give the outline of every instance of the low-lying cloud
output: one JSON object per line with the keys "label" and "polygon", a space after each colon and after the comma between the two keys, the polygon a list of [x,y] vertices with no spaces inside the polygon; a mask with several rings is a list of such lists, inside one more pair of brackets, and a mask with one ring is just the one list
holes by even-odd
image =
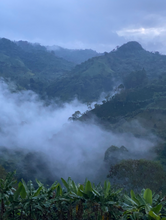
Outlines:
{"label": "low-lying cloud", "polygon": [[19,149],[23,149],[36,155],[42,153],[49,169],[52,178],[66,178],[70,176],[76,181],[83,181],[86,177],[93,181],[102,181],[106,176],[108,174],[109,168],[104,166],[104,154],[107,148],[112,145],[120,146],[123,145],[128,149],[134,152],[138,152],[146,157],[150,149],[153,147],[154,143],[151,138],[137,138],[131,133],[125,133],[121,134],[106,130],[92,119],[88,122],[73,121],[75,122],[68,121],[68,118],[77,110],[83,112],[87,110],[86,104],[82,104],[77,99],[69,103],[65,103],[59,107],[55,102],[48,106],[42,101],[41,101],[37,95],[30,91],[26,91],[17,93],[11,93],[7,85],[1,79],[0,84],[0,146],[4,146],[12,150]]}

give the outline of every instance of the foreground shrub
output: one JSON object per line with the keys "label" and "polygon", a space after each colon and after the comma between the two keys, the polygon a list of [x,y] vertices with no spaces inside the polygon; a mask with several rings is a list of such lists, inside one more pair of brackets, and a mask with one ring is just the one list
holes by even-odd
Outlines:
{"label": "foreground shrub", "polygon": [[150,189],[142,190],[141,194],[135,195],[131,189],[131,197],[122,194],[122,189],[116,190],[113,189],[109,181],[105,181],[103,188],[100,184],[96,186],[86,179],[85,184],[77,184],[69,177],[67,181],[62,178],[62,182],[65,188],[62,188],[61,184],[55,181],[50,188],[46,188],[40,181],[36,180],[38,187],[36,190],[31,180],[27,183],[23,180],[18,183],[17,187],[14,187],[16,182],[13,178],[14,172],[12,173],[8,173],[5,179],[0,179],[0,220],[15,220],[19,219],[30,220],[30,219],[37,220],[86,220],[124,220],[131,219],[129,220],[149,219],[166,220],[164,212],[165,197],[163,198],[159,195],[154,195]]}

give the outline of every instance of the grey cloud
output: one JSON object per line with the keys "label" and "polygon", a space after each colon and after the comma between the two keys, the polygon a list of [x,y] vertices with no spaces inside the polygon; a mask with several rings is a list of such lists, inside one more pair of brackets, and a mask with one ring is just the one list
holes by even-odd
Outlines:
{"label": "grey cloud", "polygon": [[[165,15],[166,2],[162,0],[157,1],[153,0],[142,1],[122,0],[117,1],[103,0],[96,1],[94,0],[89,1],[89,0],[80,1],[74,0],[69,1],[67,0],[55,1],[51,0],[45,1],[38,0],[34,1],[30,0],[21,1],[17,0],[14,1],[10,0],[0,1],[0,21],[1,31],[0,33],[1,37],[7,37],[13,39],[25,39],[33,42],[38,41],[43,44],[47,45],[56,44],[60,44],[60,46],[73,47],[92,48],[98,50],[105,50],[109,51],[119,44],[123,44],[126,40],[125,35],[120,37],[116,32],[123,29],[140,28],[140,27],[149,28],[161,27],[165,25],[166,16]],[[147,39],[141,38],[146,42],[147,42]]]}

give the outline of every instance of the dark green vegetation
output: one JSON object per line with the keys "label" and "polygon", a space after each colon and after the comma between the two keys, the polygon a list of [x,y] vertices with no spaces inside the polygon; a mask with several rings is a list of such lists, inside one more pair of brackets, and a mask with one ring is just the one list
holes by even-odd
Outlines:
{"label": "dark green vegetation", "polygon": [[[154,191],[159,192],[161,191],[166,192],[166,184],[165,186],[166,180],[166,173],[160,163],[156,161],[146,160],[141,159],[139,160],[135,160],[129,159],[131,160],[124,160],[112,166],[111,167],[109,176],[111,180],[112,183],[117,186],[123,186],[126,190],[130,190],[131,188],[138,192],[142,189],[140,188],[145,188],[149,187]],[[149,178],[151,176],[154,178]]]}
{"label": "dark green vegetation", "polygon": [[[118,187],[122,187],[126,190],[133,189],[138,193],[142,187],[151,189],[156,192],[162,191],[166,194],[166,188],[165,184],[166,180],[166,103],[166,56],[146,51],[136,42],[130,42],[109,53],[91,59],[81,64],[74,67],[75,64],[56,57],[54,52],[48,52],[45,47],[38,45],[32,45],[26,42],[12,42],[6,39],[0,39],[0,75],[7,80],[12,79],[17,85],[17,89],[30,89],[45,97],[53,98],[58,97],[63,100],[71,100],[75,95],[80,99],[86,102],[96,100],[103,91],[107,92],[111,91],[114,85],[117,85],[116,94],[105,99],[102,105],[96,104],[92,111],[86,112],[80,120],[88,120],[92,114],[97,116],[100,123],[108,129],[120,135],[124,133],[130,133],[139,138],[149,138],[153,141],[155,140],[153,152],[149,150],[149,154],[155,153],[155,157],[150,160],[130,159],[128,151],[122,146],[119,151],[114,145],[114,155],[110,159],[116,163],[107,164],[110,171],[109,175],[110,181]],[[149,189],[145,190],[138,195],[131,191],[131,199],[127,196],[123,197],[120,191],[115,191],[110,187],[110,183],[106,182],[104,188],[100,186],[94,186],[87,180],[84,185],[76,186],[74,182],[69,179],[67,184],[63,180],[66,190],[62,189],[59,183],[55,183],[49,189],[45,188],[38,180],[37,183],[39,188],[35,190],[31,181],[27,184],[23,181],[19,183],[15,193],[12,187],[10,173],[5,181],[1,180],[0,194],[1,208],[1,219],[104,219],[161,219],[165,212],[162,206],[165,200],[158,195],[154,196]],[[53,177],[43,154],[38,156],[34,153],[8,150],[5,148],[1,148],[0,161],[2,166],[8,171],[15,169],[18,170],[16,178],[19,180],[23,177],[27,181],[36,177],[45,183],[50,185]],[[79,118],[80,112],[76,111],[72,116],[75,121]],[[4,169],[0,167],[1,176],[3,179],[6,174]],[[105,154],[105,162],[109,158]],[[116,155],[120,160],[116,162]],[[158,137],[162,139],[156,141]]]}
{"label": "dark green vegetation", "polygon": [[31,44],[25,41],[13,42],[4,38],[0,38],[0,76],[6,79],[9,79],[15,82],[19,89],[30,89],[40,94],[45,94],[45,89],[50,82],[50,81],[55,80],[59,77],[62,77],[70,70],[74,67],[74,64],[61,58],[56,57],[53,52],[48,52],[46,48],[37,44]]}
{"label": "dark green vegetation", "polygon": [[[48,51],[45,47],[38,44],[33,44],[23,41],[15,42],[2,38],[0,41],[0,76],[10,79],[16,83],[19,89],[30,89],[38,93],[44,97],[47,96],[51,98],[57,97],[64,101],[73,99],[76,96],[84,102],[97,100],[101,93],[111,91],[114,87],[123,82],[126,84],[126,88],[130,88],[131,84],[136,87],[140,83],[148,81],[161,76],[164,75],[166,67],[166,56],[144,50],[138,42],[130,42],[121,46],[117,49],[100,56],[96,53],[89,50],[81,51],[77,50],[73,52],[66,50],[60,50],[64,56],[60,55],[64,58],[66,53],[67,58],[70,53],[78,53],[77,55],[78,59],[87,60],[79,65],[75,66],[76,64],[56,56],[55,51]],[[142,80],[145,74],[142,72],[142,76],[136,80],[134,76],[128,84],[125,83],[134,72],[142,71],[143,70],[146,72],[146,79]],[[90,59],[89,58],[93,56],[97,56]],[[80,58],[85,55],[84,59]]]}
{"label": "dark green vegetation", "polygon": [[[104,178],[109,178],[110,182],[115,186],[123,189],[129,191],[131,188],[138,192],[143,188],[151,188],[153,191],[166,193],[166,184],[165,186],[166,178],[166,173],[162,165],[157,161],[148,160],[142,159],[131,159],[132,157],[126,149],[125,147],[119,148],[115,146],[111,146],[105,153],[103,168],[106,167],[106,173]],[[34,183],[36,178],[43,182],[44,184],[48,184],[50,186],[55,179],[60,181],[60,178],[58,174],[58,169],[55,165],[53,171],[48,162],[47,156],[42,153],[35,151],[28,152],[28,151],[19,149],[13,150],[5,148],[1,148],[0,155],[0,178],[4,177],[7,171],[17,170],[16,176],[17,180],[21,181],[22,177],[27,182],[30,178]],[[149,172],[153,177],[154,178],[149,178]],[[98,179],[96,180],[103,182],[103,179]],[[99,170],[98,174],[100,177],[101,171]]]}
{"label": "dark green vegetation", "polygon": [[[16,90],[29,89],[34,91],[39,94],[43,97],[47,96],[47,89],[52,82],[56,82],[58,83],[60,79],[63,79],[72,74],[69,72],[73,69],[76,64],[84,61],[94,56],[100,55],[96,52],[91,50],[82,50],[74,51],[60,48],[62,53],[56,55],[56,52],[47,50],[47,48],[38,44],[32,44],[26,41],[13,42],[4,38],[0,38],[0,77],[2,77],[8,81],[11,80],[17,85]],[[53,95],[51,92],[51,97],[57,97],[59,94],[54,93]]]}
{"label": "dark green vegetation", "polygon": [[[116,50],[109,53],[107,53],[103,56],[95,57],[81,64],[76,66],[67,77],[58,80],[51,83],[47,90],[48,96],[52,97],[56,94],[64,100],[72,98],[76,95],[80,100],[87,101],[92,101],[97,100],[101,93],[102,92],[108,92],[112,90],[113,86],[117,86],[121,83],[127,81],[126,77],[134,72],[144,71],[146,72],[147,79],[144,79],[144,83],[148,80],[153,80],[151,79],[157,78],[165,74],[166,64],[166,56],[155,53],[149,52],[143,49],[139,43],[135,42],[130,42],[123,45]],[[137,87],[137,82],[134,78],[125,86],[130,87],[133,82],[133,86]],[[138,84],[142,82],[143,77],[146,75],[142,72],[142,76],[138,79]]]}
{"label": "dark green vegetation", "polygon": [[[48,162],[47,157],[44,153],[35,151],[30,151],[23,149],[9,149],[4,147],[0,147],[0,175],[2,174],[1,169],[5,168],[4,172],[5,174],[5,170],[9,172],[14,171],[12,170],[17,170],[16,177],[20,181],[22,177],[26,182],[30,179],[35,182],[35,178],[37,178],[44,183],[50,185],[55,178],[58,179],[56,175],[54,176],[52,175]],[[3,175],[1,177],[5,175],[3,173]]]}
{"label": "dark green vegetation", "polygon": [[[164,168],[159,161],[155,160],[151,155],[155,156],[150,151],[144,155],[143,153],[140,157],[141,158],[147,158],[145,159],[138,159],[140,154],[136,153],[135,155],[123,146],[119,148],[113,145],[106,150],[104,158],[105,164],[109,169],[109,175],[107,176],[110,180],[111,183],[117,187],[117,186],[121,187],[127,191],[129,191],[131,188],[138,192],[144,187],[145,188],[150,188],[154,191],[158,192],[161,191],[165,193],[166,193],[166,184],[165,186],[166,178],[166,173]],[[149,178],[149,174],[154,177],[153,178]],[[133,158],[135,157],[136,159]]]}
{"label": "dark green vegetation", "polygon": [[61,184],[55,181],[50,188],[46,188],[40,181],[36,180],[39,188],[35,189],[31,180],[27,183],[23,180],[19,182],[17,187],[15,187],[16,182],[13,178],[13,173],[8,173],[4,179],[0,179],[0,219],[5,220],[16,219],[32,219],[36,220],[43,219],[78,220],[119,220],[134,220],[144,219],[157,220],[166,220],[165,199],[161,194],[155,194],[148,188],[142,190],[140,194],[135,194],[133,190],[130,191],[130,196],[122,193],[122,189],[116,190],[112,188],[109,181],[105,181],[104,186],[92,184],[90,181],[86,180],[84,184],[77,184],[70,178],[68,178],[67,183],[62,177],[61,179],[65,188],[62,188]]}
{"label": "dark green vegetation", "polygon": [[86,61],[87,60],[93,57],[99,56],[103,54],[99,53],[96,52],[96,51],[89,49],[82,50],[74,49],[68,49],[56,46],[48,46],[47,49],[54,52],[54,54],[58,57],[60,57],[66,60],[76,64],[79,64]]}
{"label": "dark green vegetation", "polygon": [[[131,132],[136,134],[134,135],[146,136],[151,132],[161,138],[166,139],[166,119],[165,121],[166,113],[166,77],[162,75],[162,77],[136,87],[135,88],[123,89],[116,94],[103,104],[101,105],[96,105],[95,109],[94,109],[88,114],[95,114],[107,127],[112,129],[118,132]],[[83,118],[89,117],[87,112]],[[140,71],[138,71],[137,74],[140,74]],[[145,129],[141,129],[142,126]]]}
{"label": "dark green vegetation", "polygon": [[[165,157],[166,153],[166,146],[165,142],[166,138],[166,78],[164,74],[157,78],[149,81],[148,82],[145,74],[145,70],[140,71],[135,71],[131,77],[126,80],[126,85],[134,85],[127,88],[123,88],[119,89],[115,95],[104,101],[102,105],[95,105],[95,109],[85,113],[80,120],[85,120],[90,118],[92,114],[97,116],[99,122],[105,126],[108,129],[120,135],[124,133],[130,133],[134,134],[138,138],[148,138],[154,143],[154,147],[153,151],[157,154],[155,159],[160,161],[162,165],[166,168],[166,161]],[[138,80],[134,81],[137,82],[137,87],[134,83],[130,84],[134,77],[134,78],[142,76],[142,84]]]}

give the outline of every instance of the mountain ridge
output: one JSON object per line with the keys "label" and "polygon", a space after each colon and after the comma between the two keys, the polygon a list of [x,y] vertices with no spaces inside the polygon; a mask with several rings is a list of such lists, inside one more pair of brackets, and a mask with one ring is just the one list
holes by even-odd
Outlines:
{"label": "mountain ridge", "polygon": [[55,56],[54,52],[47,51],[47,48],[38,44],[34,44],[24,41],[13,42],[4,38],[0,38],[0,77],[9,78],[17,84],[20,89],[29,89],[34,91],[43,96],[43,95],[51,99],[58,98],[63,101],[67,101],[71,100],[75,97],[84,102],[93,101],[97,100],[101,93],[104,92],[108,93],[110,91],[116,86],[121,83],[125,83],[126,77],[131,76],[134,84],[134,76],[136,72],[140,73],[144,69],[148,80],[152,80],[156,78],[161,77],[166,73],[166,56],[151,52],[145,50],[138,42],[134,41],[129,42],[108,53],[105,53],[100,56],[93,57],[80,64],[76,65],[61,58]]}
{"label": "mountain ridge", "polygon": [[[151,80],[165,74],[166,70],[166,56],[150,52],[143,49],[139,43],[131,41],[114,50],[109,53],[106,53],[102,56],[95,57],[90,59],[86,61],[81,64],[75,66],[68,76],[64,79],[56,82],[52,82],[47,89],[48,95],[52,98],[54,93],[55,94],[65,100],[76,95],[79,99],[85,101],[85,100],[90,101],[95,100],[99,97],[102,92],[108,92],[112,90],[114,86],[118,86],[118,84],[124,82],[126,76],[136,71],[145,70],[148,80]],[[64,94],[71,94],[71,96],[67,95]],[[134,50],[131,50],[133,46]],[[65,88],[63,86],[65,83]]]}

